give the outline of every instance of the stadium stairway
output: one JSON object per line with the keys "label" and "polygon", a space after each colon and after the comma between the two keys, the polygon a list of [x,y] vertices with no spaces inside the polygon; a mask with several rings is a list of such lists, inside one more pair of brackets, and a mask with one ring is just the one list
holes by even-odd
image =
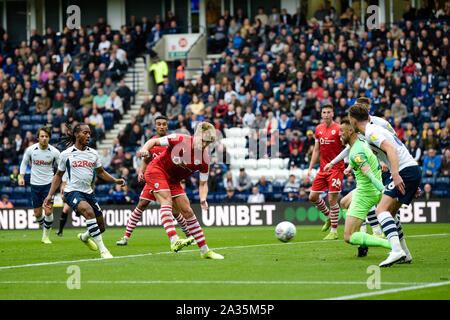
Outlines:
{"label": "stadium stairway", "polygon": [[98,144],[97,149],[101,155],[103,149],[108,149],[112,146],[114,138],[116,138],[121,130],[123,130],[130,121],[131,117],[138,114],[140,107],[144,100],[144,96],[151,95],[147,90],[144,85],[144,79],[146,72],[145,63],[143,57],[137,57],[135,63],[128,71],[124,78],[127,86],[133,91],[133,81],[134,81],[136,93],[134,103],[131,104],[130,108],[123,116],[123,117],[119,123],[115,124],[113,128],[105,132],[105,138]]}

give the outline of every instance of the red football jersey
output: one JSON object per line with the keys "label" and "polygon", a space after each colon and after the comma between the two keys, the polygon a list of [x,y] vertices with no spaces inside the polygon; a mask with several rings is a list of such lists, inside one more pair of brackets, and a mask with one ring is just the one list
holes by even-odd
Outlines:
{"label": "red football jersey", "polygon": [[172,182],[176,182],[187,178],[197,171],[200,171],[201,175],[201,180],[206,181],[209,171],[209,165],[210,161],[208,152],[205,148],[204,152],[194,151],[193,142],[193,137],[181,134],[171,134],[171,135],[161,138],[161,142],[167,145],[165,152],[155,159],[149,164],[149,167],[158,167],[164,171]]}
{"label": "red football jersey", "polygon": [[[166,151],[167,147],[165,146],[154,146],[150,151],[152,158],[152,160],[156,159],[157,157],[165,151]],[[150,139],[156,139],[161,138],[158,136],[154,136]]]}
{"label": "red football jersey", "polygon": [[[343,149],[342,144],[340,137],[340,125],[335,122],[328,128],[325,123],[323,123],[317,126],[315,132],[315,138],[316,142],[319,142],[320,148],[320,171],[322,171],[326,164],[330,163]],[[344,170],[345,166],[344,161],[337,162],[337,164],[333,166],[333,170]]]}

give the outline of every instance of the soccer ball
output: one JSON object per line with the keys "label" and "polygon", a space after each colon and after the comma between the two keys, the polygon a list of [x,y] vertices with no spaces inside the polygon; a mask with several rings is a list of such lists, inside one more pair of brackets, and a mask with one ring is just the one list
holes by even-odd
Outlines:
{"label": "soccer ball", "polygon": [[278,224],[275,229],[275,234],[278,240],[283,241],[281,242],[286,242],[290,241],[294,237],[296,233],[296,229],[294,225],[291,222],[285,221]]}

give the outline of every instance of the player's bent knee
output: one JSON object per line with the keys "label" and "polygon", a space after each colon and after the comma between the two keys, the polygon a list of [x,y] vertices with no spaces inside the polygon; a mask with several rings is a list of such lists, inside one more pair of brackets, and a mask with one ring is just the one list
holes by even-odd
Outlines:
{"label": "player's bent knee", "polygon": [[348,232],[345,232],[344,235],[344,240],[346,243],[350,243],[350,240],[352,233]]}
{"label": "player's bent knee", "polygon": [[314,202],[316,202],[318,200],[319,196],[319,194],[314,192],[310,192],[309,199],[309,201]]}
{"label": "player's bent knee", "polygon": [[190,207],[187,209],[182,211],[182,214],[184,218],[188,219],[194,216],[194,213],[191,207]]}

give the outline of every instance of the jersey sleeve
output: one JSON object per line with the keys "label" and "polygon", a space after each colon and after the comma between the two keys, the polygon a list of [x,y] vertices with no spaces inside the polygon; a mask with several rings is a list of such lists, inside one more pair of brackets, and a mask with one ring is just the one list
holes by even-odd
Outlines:
{"label": "jersey sleeve", "polygon": [[31,148],[27,148],[26,150],[20,166],[20,171],[18,172],[22,175],[24,175],[26,172],[27,167],[29,162],[31,158]]}
{"label": "jersey sleeve", "polygon": [[61,153],[58,149],[54,148],[53,149],[53,153],[54,163],[58,164],[60,159]]}
{"label": "jersey sleeve", "polygon": [[160,145],[164,147],[172,147],[181,142],[182,141],[182,137],[180,135],[174,134],[170,134],[170,135],[159,138]]}
{"label": "jersey sleeve", "polygon": [[67,170],[66,164],[67,158],[66,154],[62,153],[61,152],[59,159],[59,161],[58,170],[63,172]]}
{"label": "jersey sleeve", "polygon": [[96,158],[94,165],[95,170],[97,168],[98,168],[102,167],[102,164],[99,156],[97,152],[95,152]]}
{"label": "jersey sleeve", "polygon": [[357,169],[359,169],[366,164],[367,164],[368,158],[364,150],[357,150],[359,151],[354,154],[352,154],[349,158],[352,168]]}
{"label": "jersey sleeve", "polygon": [[317,127],[314,134],[316,144],[318,142],[319,142],[318,132]]}
{"label": "jersey sleeve", "polygon": [[386,140],[386,139],[382,132],[377,132],[376,128],[372,127],[365,131],[365,137],[368,142],[372,143],[378,147],[379,148],[380,148],[383,141]]}
{"label": "jersey sleeve", "polygon": [[330,163],[334,165],[341,161],[346,159],[349,155],[350,151],[350,146],[346,146],[346,148],[337,156]]}

